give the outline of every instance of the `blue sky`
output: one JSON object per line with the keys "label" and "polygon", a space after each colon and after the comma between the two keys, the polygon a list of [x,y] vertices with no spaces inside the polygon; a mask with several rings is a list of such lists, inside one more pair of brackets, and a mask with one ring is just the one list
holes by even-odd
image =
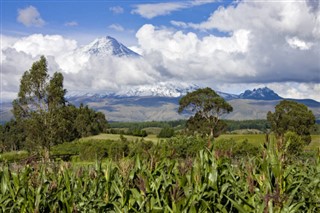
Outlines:
{"label": "blue sky", "polygon": [[[109,91],[120,90],[125,87],[154,84],[169,81],[194,83],[203,86],[209,86],[217,90],[238,94],[247,89],[267,86],[283,97],[300,98],[312,98],[320,101],[320,13],[318,0],[294,1],[222,1],[214,0],[162,1],[86,1],[42,1],[38,0],[23,1],[1,0],[1,98],[13,98],[16,94],[21,76],[42,54],[48,58],[50,72],[59,71],[65,75],[65,84],[68,90],[104,90]],[[100,61],[81,55],[81,48],[96,39],[108,35],[112,36],[144,57],[136,59],[108,57]]]}
{"label": "blue sky", "polygon": [[[172,26],[171,22],[172,20],[188,22],[200,22],[206,20],[213,11],[222,6],[232,3],[230,0],[222,3],[208,1],[208,3],[196,6],[188,5],[187,1],[176,1],[175,3],[181,3],[183,9],[178,9],[169,13],[150,18],[142,16],[135,11],[140,4],[144,3],[148,4],[157,3],[168,3],[168,1],[113,1],[20,1],[4,1],[2,3],[2,33],[15,36],[28,35],[36,33],[49,34],[58,34],[77,39],[82,43],[86,43],[97,37],[108,35],[116,37],[120,39],[127,45],[133,45],[136,43],[135,34],[138,29],[145,24],[152,24],[158,26]],[[39,13],[41,18],[44,22],[41,27],[35,25],[27,26],[17,20],[18,11],[30,7],[34,7]],[[208,34],[203,32],[198,32],[200,36]],[[220,32],[212,30],[211,33],[218,33]]]}

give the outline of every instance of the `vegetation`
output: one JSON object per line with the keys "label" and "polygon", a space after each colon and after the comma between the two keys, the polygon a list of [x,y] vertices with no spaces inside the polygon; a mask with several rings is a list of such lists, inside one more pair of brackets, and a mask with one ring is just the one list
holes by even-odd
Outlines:
{"label": "vegetation", "polygon": [[3,183],[0,192],[0,206],[2,212],[97,212],[229,212],[319,212],[320,188],[319,176],[320,172],[320,155],[315,156],[314,161],[303,162],[297,161],[293,164],[288,164],[284,157],[285,153],[277,149],[271,140],[257,157],[232,162],[224,152],[204,149],[198,152],[194,158],[173,159],[167,158],[151,158],[145,159],[138,155],[132,158],[125,158],[116,162],[107,161],[103,164],[98,164],[94,167],[80,167],[67,163],[47,165],[49,164],[41,164],[21,166],[15,165],[0,167],[0,182]]}
{"label": "vegetation", "polygon": [[209,88],[205,88],[203,89],[199,89],[193,92],[189,93],[180,99],[178,112],[181,113],[187,111],[195,112],[195,115],[189,118],[187,122],[187,129],[192,132],[197,132],[201,134],[206,134],[210,136],[210,138],[216,137],[226,130],[226,124],[220,118],[221,115],[232,112],[233,109],[231,105],[218,95],[216,92]]}
{"label": "vegetation", "polygon": [[172,138],[170,137],[174,136],[174,129],[170,127],[164,127],[164,129],[163,127],[158,135],[158,138]]}
{"label": "vegetation", "polygon": [[63,75],[55,72],[52,78],[48,75],[47,62],[43,55],[38,62],[33,63],[31,69],[23,74],[20,84],[18,98],[13,101],[13,109],[14,119],[4,125],[1,132],[0,151],[10,151],[24,149],[38,152],[44,150],[44,154],[48,154],[51,146],[68,141],[72,141],[77,138],[91,135],[98,134],[105,130],[107,124],[104,114],[100,112],[96,112],[86,106],[81,105],[79,109],[67,103],[64,97],[66,91],[63,87]]}
{"label": "vegetation", "polygon": [[268,111],[267,118],[271,125],[271,130],[276,134],[277,138],[283,141],[286,132],[290,131],[294,132],[300,136],[305,143],[305,144],[309,144],[311,142],[311,138],[310,133],[312,128],[315,124],[315,117],[312,112],[312,111],[308,109],[305,105],[292,101],[286,100],[282,100],[275,108],[275,113],[269,112]]}

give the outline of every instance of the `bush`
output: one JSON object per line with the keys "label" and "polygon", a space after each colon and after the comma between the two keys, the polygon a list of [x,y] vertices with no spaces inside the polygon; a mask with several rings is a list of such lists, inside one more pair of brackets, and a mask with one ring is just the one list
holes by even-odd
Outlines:
{"label": "bush", "polygon": [[0,162],[17,162],[22,160],[28,157],[29,155],[30,154],[26,151],[11,151],[13,152],[8,152],[0,154]]}
{"label": "bush", "polygon": [[236,158],[239,158],[249,156],[257,156],[260,152],[260,148],[250,143],[249,143],[247,139],[245,139],[241,142],[237,142],[232,138],[228,138],[230,139],[218,139],[218,140],[214,142],[214,150],[218,152],[219,155]]}
{"label": "bush", "polygon": [[164,129],[163,127],[157,137],[160,138],[172,138],[170,137],[174,136],[174,129],[170,127],[164,127]]}
{"label": "bush", "polygon": [[166,140],[166,141],[160,145],[164,145],[162,147],[163,152],[166,153],[165,156],[182,158],[195,157],[199,151],[203,149],[206,146],[207,142],[206,140],[200,137],[192,136],[187,137],[185,136],[180,136]]}
{"label": "bush", "polygon": [[301,154],[303,151],[304,145],[305,147],[305,143],[302,138],[302,137],[297,134],[297,133],[288,131],[290,132],[286,132],[284,136],[286,149],[287,153],[287,154],[296,156],[297,155]]}

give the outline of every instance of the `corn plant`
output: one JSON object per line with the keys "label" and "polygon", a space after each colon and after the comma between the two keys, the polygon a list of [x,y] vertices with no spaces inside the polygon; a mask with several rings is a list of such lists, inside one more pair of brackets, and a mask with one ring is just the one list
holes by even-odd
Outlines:
{"label": "corn plant", "polygon": [[116,162],[109,160],[103,163],[89,166],[78,166],[67,163],[20,165],[1,165],[0,170],[0,212],[320,212],[320,153],[308,162],[299,162],[287,161],[285,157],[285,151],[276,149],[276,145],[271,142],[264,147],[262,156],[253,157],[235,161],[230,160],[227,155],[222,156],[213,150],[205,149],[199,151],[196,157],[170,159],[165,157],[158,157],[151,160],[142,159],[139,155]]}

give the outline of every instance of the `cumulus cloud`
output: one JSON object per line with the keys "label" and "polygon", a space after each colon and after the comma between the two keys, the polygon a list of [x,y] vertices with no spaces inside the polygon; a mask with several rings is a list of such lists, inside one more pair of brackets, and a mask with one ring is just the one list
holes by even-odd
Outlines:
{"label": "cumulus cloud", "polygon": [[136,35],[144,55],[153,59],[152,63],[160,67],[168,73],[185,78],[203,78],[213,82],[247,83],[294,82],[309,82],[320,83],[320,76],[319,51],[320,47],[318,22],[319,14],[312,11],[306,2],[290,2],[284,1],[272,2],[241,1],[237,4],[233,4],[226,7],[221,7],[212,13],[208,20],[200,23],[187,23],[176,21],[170,22],[176,26],[184,28],[189,27],[200,30],[213,30],[227,33],[229,36],[217,36],[211,35],[200,38],[193,33],[187,33],[183,31],[160,28],[150,25],[143,26]]}
{"label": "cumulus cloud", "polygon": [[120,24],[112,24],[107,27],[109,28],[120,32],[124,31],[124,29]]}
{"label": "cumulus cloud", "polygon": [[78,46],[76,41],[65,38],[59,35],[49,35],[35,34],[30,36],[21,38],[13,38],[6,36],[2,37],[4,45],[1,49],[3,57],[1,62],[2,86],[2,98],[15,98],[17,92],[22,74],[31,67],[32,63],[38,60],[41,55],[45,55],[48,61],[48,68],[51,75],[56,71],[62,72],[65,77],[65,85],[68,90],[84,90],[88,91],[93,90],[116,90],[125,86],[154,83],[161,78],[160,74],[145,60],[140,57],[133,58],[127,57],[106,56],[102,58],[97,56],[90,55],[83,52],[81,47]]}
{"label": "cumulus cloud", "polygon": [[155,17],[160,16],[171,14],[172,12],[177,11],[184,9],[193,7],[214,2],[216,0],[196,0],[192,1],[183,1],[159,3],[155,3],[141,4],[135,5],[133,10],[130,12],[133,14],[138,14],[143,17],[149,19],[151,19]]}
{"label": "cumulus cloud", "polygon": [[36,27],[40,27],[44,25],[45,23],[45,21],[41,18],[40,14],[37,9],[34,6],[30,6],[23,9],[18,9],[18,14],[17,21],[23,24],[28,27],[34,26]]}
{"label": "cumulus cloud", "polygon": [[186,80],[197,79],[217,79],[221,80],[229,77],[250,76],[255,75],[255,71],[250,65],[246,63],[246,56],[249,46],[250,32],[246,30],[240,30],[235,32],[229,37],[216,37],[211,35],[201,39],[194,33],[190,32],[185,34],[181,31],[174,31],[167,29],[159,29],[151,25],[144,25],[137,33],[136,35],[144,56],[147,60],[161,71],[163,75],[170,77],[175,76]]}
{"label": "cumulus cloud", "polygon": [[120,14],[124,13],[124,9],[122,7],[118,6],[113,6],[115,7],[110,7],[109,10],[113,12],[115,14]]}

